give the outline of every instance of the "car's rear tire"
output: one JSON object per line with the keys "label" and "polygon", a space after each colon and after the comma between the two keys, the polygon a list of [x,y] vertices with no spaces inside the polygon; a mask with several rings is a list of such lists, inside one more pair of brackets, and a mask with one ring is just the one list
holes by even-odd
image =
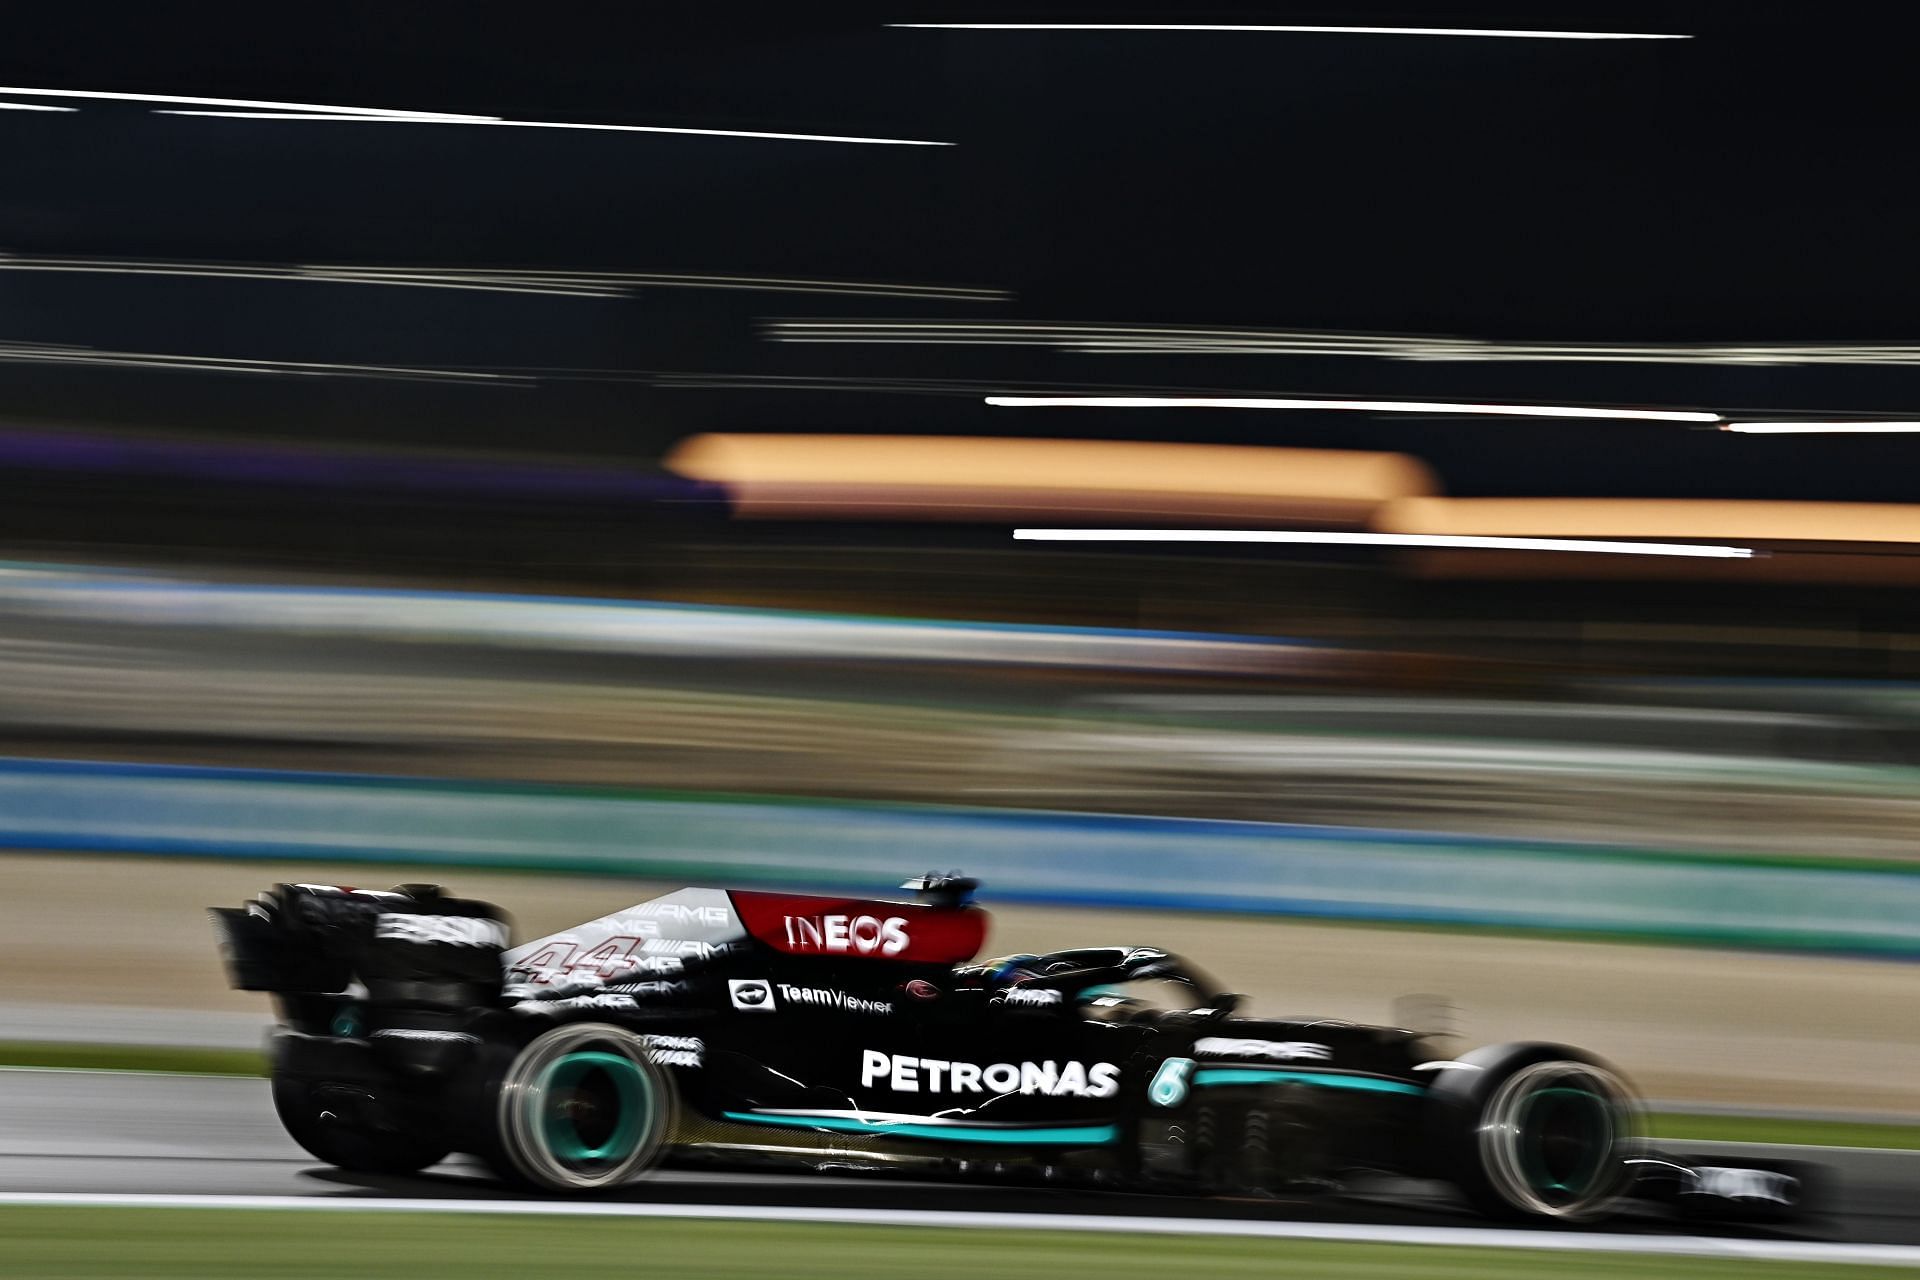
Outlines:
{"label": "car's rear tire", "polygon": [[296,1143],[322,1162],[351,1171],[393,1175],[410,1174],[438,1163],[449,1154],[449,1147],[412,1134],[381,1126],[382,1109],[364,1087],[352,1083],[322,1080],[276,1072],[271,1081],[272,1100],[283,1126]]}
{"label": "car's rear tire", "polygon": [[660,1159],[677,1109],[671,1075],[648,1058],[640,1035],[603,1023],[574,1023],[549,1030],[520,1049],[499,1075],[491,1106],[491,1139],[482,1156],[503,1180],[542,1191],[581,1193],[609,1190],[637,1178]]}
{"label": "car's rear tire", "polygon": [[1461,1056],[1460,1066],[1441,1069],[1429,1095],[1429,1135],[1439,1155],[1438,1173],[1455,1183],[1477,1211],[1495,1218],[1577,1223],[1599,1219],[1615,1209],[1633,1183],[1631,1159],[1642,1141],[1641,1107],[1625,1080],[1607,1064],[1580,1050],[1550,1044],[1514,1044],[1489,1047]]}

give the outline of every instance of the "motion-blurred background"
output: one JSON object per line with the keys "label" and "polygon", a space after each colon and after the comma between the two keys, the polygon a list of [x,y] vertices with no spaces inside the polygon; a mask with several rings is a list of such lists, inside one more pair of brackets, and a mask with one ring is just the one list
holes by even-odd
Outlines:
{"label": "motion-blurred background", "polygon": [[[1920,535],[1909,133],[1913,91],[1902,44],[1844,14],[1760,4],[1554,5],[1560,28],[1692,39],[953,29],[889,24],[1040,20],[1032,11],[709,6],[483,17],[464,5],[15,13],[0,56],[0,680],[0,964],[9,975],[0,1039],[254,1043],[258,1002],[225,990],[197,909],[282,879],[438,880],[509,905],[532,932],[612,909],[667,881],[880,888],[930,867],[964,867],[1005,910],[993,949],[1136,940],[1186,949],[1272,1010],[1381,1018],[1402,991],[1448,995],[1471,1038],[1565,1037],[1612,1054],[1663,1100],[1776,1108],[1920,1111],[1909,969],[1920,943],[1911,833],[1920,814]],[[1536,5],[1341,6],[1346,24],[1537,28]],[[1288,531],[1288,544],[1015,541],[1014,528]],[[1314,12],[1053,9],[1060,22],[1314,23]],[[1322,534],[1466,539],[1446,548],[1313,542]]]}

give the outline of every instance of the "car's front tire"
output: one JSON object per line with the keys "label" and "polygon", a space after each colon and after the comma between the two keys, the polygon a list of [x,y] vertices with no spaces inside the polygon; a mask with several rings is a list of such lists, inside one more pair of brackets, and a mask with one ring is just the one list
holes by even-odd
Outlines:
{"label": "car's front tire", "polygon": [[1641,1107],[1624,1078],[1600,1060],[1580,1050],[1549,1044],[1508,1044],[1473,1051],[1440,1071],[1429,1093],[1429,1139],[1436,1144],[1440,1174],[1454,1183],[1478,1211],[1495,1218],[1578,1223],[1602,1218],[1615,1209],[1633,1182],[1630,1160],[1642,1141]]}
{"label": "car's front tire", "polygon": [[640,1035],[605,1023],[573,1023],[549,1030],[519,1049],[497,1077],[490,1108],[491,1140],[482,1155],[503,1180],[540,1190],[579,1193],[609,1190],[637,1178],[660,1159],[673,1123],[676,1103],[670,1073],[650,1060]]}

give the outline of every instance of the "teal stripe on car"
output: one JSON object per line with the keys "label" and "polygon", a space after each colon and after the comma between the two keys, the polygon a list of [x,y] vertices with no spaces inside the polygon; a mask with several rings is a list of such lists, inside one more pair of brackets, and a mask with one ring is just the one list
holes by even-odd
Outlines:
{"label": "teal stripe on car", "polygon": [[981,1128],[953,1125],[878,1122],[842,1117],[771,1116],[729,1111],[722,1114],[729,1121],[799,1129],[822,1129],[845,1132],[957,1142],[1020,1145],[1107,1145],[1119,1140],[1118,1126],[1112,1124],[1018,1129]]}
{"label": "teal stripe on car", "polygon": [[1278,1068],[1210,1068],[1197,1071],[1193,1084],[1197,1087],[1277,1083],[1297,1083],[1329,1088],[1368,1092],[1418,1095],[1426,1092],[1422,1086],[1402,1081],[1369,1076],[1295,1070]]}

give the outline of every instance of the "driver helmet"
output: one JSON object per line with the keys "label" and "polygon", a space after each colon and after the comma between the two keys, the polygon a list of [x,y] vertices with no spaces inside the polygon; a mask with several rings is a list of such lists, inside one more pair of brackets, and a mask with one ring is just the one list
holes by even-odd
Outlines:
{"label": "driver helmet", "polygon": [[1039,964],[1042,957],[1028,953],[1022,953],[999,958],[989,962],[988,978],[996,985],[1009,985],[1040,976]]}

